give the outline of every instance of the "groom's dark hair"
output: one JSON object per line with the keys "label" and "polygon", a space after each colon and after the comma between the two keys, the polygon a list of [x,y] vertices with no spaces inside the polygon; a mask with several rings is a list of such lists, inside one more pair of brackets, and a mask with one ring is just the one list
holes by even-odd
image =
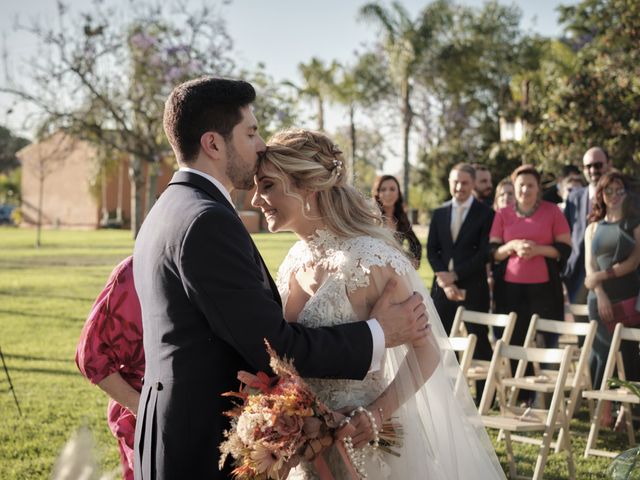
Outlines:
{"label": "groom's dark hair", "polygon": [[252,85],[244,81],[211,76],[207,76],[185,82],[174,88],[166,102],[163,121],[165,133],[180,162],[187,163],[195,160],[200,148],[200,139],[205,132],[212,131],[219,133],[227,140],[231,137],[233,129],[243,119],[240,109],[254,102],[256,94]]}

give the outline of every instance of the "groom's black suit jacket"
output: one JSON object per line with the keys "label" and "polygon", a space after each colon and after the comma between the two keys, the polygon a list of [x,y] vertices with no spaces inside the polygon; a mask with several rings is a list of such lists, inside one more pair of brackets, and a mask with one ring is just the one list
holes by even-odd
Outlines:
{"label": "groom's black suit jacket", "polygon": [[300,374],[310,377],[337,377],[361,379],[366,375],[372,356],[372,341],[369,329],[364,321],[332,328],[310,329],[283,321],[280,299],[261,257],[236,212],[217,188],[204,177],[190,172],[177,172],[147,217],[139,233],[134,249],[134,279],[142,310],[146,369],[137,420],[135,479],[212,479],[229,478],[229,469],[218,471],[218,446],[229,423],[223,413],[232,407],[230,400],[220,395],[238,388],[237,370],[270,371],[263,341],[266,337],[279,355],[293,358]]}

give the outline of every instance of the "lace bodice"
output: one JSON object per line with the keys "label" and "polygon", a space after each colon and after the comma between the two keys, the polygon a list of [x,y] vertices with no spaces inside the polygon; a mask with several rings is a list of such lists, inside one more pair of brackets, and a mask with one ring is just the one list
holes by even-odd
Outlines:
{"label": "lace bodice", "polygon": [[326,230],[318,230],[313,238],[309,241],[299,241],[291,248],[279,269],[277,277],[277,286],[284,300],[288,295],[289,282],[293,274],[300,268],[311,266],[321,266],[331,273],[331,278],[340,281],[349,293],[359,288],[368,286],[371,267],[377,266],[381,267],[388,266],[392,267],[398,275],[403,275],[411,271],[413,267],[408,259],[401,251],[379,239],[366,236],[361,236],[353,238],[340,238]]}
{"label": "lace bodice", "polygon": [[[329,273],[326,279],[306,303],[299,315],[297,321],[305,326],[314,327],[329,326],[363,320],[357,317],[348,295],[358,289],[369,286],[371,268],[375,266],[382,267],[392,267],[398,275],[403,275],[412,270],[412,265],[402,252],[381,240],[364,236],[348,239],[341,239],[327,231],[318,231],[310,242],[299,241],[290,250],[279,270],[277,277],[277,285],[285,306],[289,296],[289,285],[292,277],[298,269],[312,267],[321,267]],[[362,381],[356,380],[306,378],[307,382],[322,401],[335,410],[348,406],[352,407],[369,404],[381,394],[387,383],[381,370],[368,374]],[[315,478],[315,473],[307,464],[292,472],[290,479],[304,479]],[[389,478],[388,468],[382,458],[376,455],[370,460],[375,462],[377,471],[382,474],[380,478]],[[337,460],[333,467],[339,469],[341,462]]]}
{"label": "lace bodice", "polygon": [[[308,301],[300,313],[297,321],[305,326],[314,327],[329,326],[363,320],[357,317],[347,294],[369,285],[371,268],[375,266],[382,267],[391,266],[399,276],[413,270],[411,263],[402,252],[381,240],[366,236],[344,239],[340,238],[325,230],[317,231],[311,242],[299,241],[290,250],[279,270],[277,277],[277,285],[285,305],[289,295],[289,282],[298,269],[305,267],[321,267],[330,272],[325,281]],[[376,398],[385,387],[381,371],[367,374],[364,381],[332,379],[307,379],[318,396],[330,407],[336,409],[348,406],[367,404]]]}

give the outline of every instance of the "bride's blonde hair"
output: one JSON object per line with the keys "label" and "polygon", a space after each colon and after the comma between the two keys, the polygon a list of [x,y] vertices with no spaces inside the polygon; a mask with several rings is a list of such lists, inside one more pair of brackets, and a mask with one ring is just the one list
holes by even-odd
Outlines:
{"label": "bride's blonde hair", "polygon": [[353,187],[347,183],[348,176],[346,163],[340,149],[324,134],[320,132],[300,129],[289,129],[277,133],[268,141],[266,152],[262,160],[272,164],[278,172],[286,188],[289,182],[299,188],[317,192],[317,202],[320,215],[327,228],[338,236],[349,238],[365,235],[380,239],[394,247],[402,250],[392,231],[384,227],[380,210],[367,200]]}

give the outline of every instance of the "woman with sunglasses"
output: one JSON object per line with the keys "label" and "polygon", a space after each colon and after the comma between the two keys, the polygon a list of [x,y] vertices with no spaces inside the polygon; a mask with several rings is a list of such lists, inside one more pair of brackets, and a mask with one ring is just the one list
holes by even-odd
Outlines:
{"label": "woman with sunglasses", "polygon": [[[612,337],[608,325],[620,320],[614,312],[613,303],[632,298],[637,298],[640,290],[640,278],[637,267],[640,263],[640,217],[636,200],[629,192],[629,180],[618,171],[610,171],[602,176],[598,182],[588,226],[585,235],[585,266],[586,272],[585,285],[589,290],[588,299],[589,317],[598,320],[598,328],[590,359],[590,365],[594,388],[600,388],[605,365]],[[638,345],[623,341],[621,349],[628,379],[638,380],[640,376],[639,370]],[[605,410],[603,417],[603,424],[610,424],[610,405]]]}

